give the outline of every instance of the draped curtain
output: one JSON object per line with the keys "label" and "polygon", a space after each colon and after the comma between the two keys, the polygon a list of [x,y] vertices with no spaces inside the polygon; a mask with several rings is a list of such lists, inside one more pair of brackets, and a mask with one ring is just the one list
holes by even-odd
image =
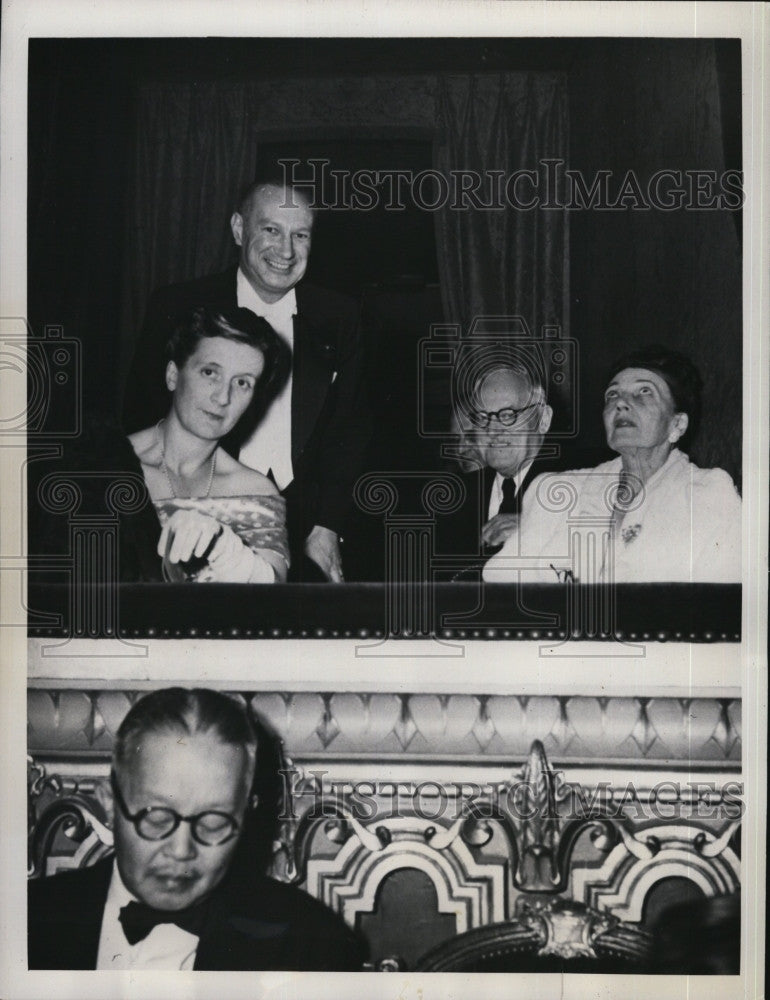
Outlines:
{"label": "draped curtain", "polygon": [[[514,336],[542,338],[544,325],[568,333],[568,243],[567,214],[563,209],[542,207],[543,200],[557,203],[558,187],[549,199],[545,191],[542,162],[552,160],[566,161],[568,149],[568,114],[566,78],[560,73],[515,72],[438,78],[436,99],[438,130],[435,165],[447,178],[463,170],[480,176],[479,206],[465,207],[452,200],[437,214],[436,227],[440,280],[445,316],[459,326],[465,339],[473,329],[510,342]],[[532,363],[541,370],[555,414],[554,431],[569,429],[572,404],[576,394],[570,353],[526,347]],[[428,371],[425,382],[436,382],[427,390],[438,399],[450,400],[451,387]],[[518,187],[507,184],[519,170],[537,178],[537,187],[524,175]],[[560,372],[551,371],[551,355],[561,358]],[[519,207],[534,199],[537,203],[531,208]],[[525,326],[508,318],[521,317]],[[492,196],[494,183],[502,184]]]}
{"label": "draped curtain", "polygon": [[[236,196],[253,176],[259,135],[282,126],[297,137],[320,128],[432,127],[436,135],[435,167],[446,174],[456,169],[499,170],[506,175],[519,168],[536,169],[539,158],[566,155],[567,135],[566,88],[563,75],[550,73],[509,73],[451,77],[419,76],[362,78],[351,81],[285,81],[279,89],[274,82],[225,81],[181,82],[156,81],[144,83],[138,91],[135,152],[129,206],[121,368],[125,371],[150,293],[156,287],[224,269],[235,255],[228,223]],[[454,211],[449,205],[437,213],[437,249],[445,315],[463,324],[479,313],[519,312],[534,331],[542,322],[566,324],[567,225],[562,211]]]}
{"label": "draped curtain", "polygon": [[[466,329],[473,318],[482,315],[519,314],[535,335],[543,323],[567,326],[568,252],[566,211],[555,209],[505,207],[501,209],[468,208],[459,210],[450,204],[437,214],[437,239],[442,291],[446,316]],[[566,160],[568,144],[567,82],[562,74],[529,72],[446,77],[437,80],[437,117],[439,138],[436,149],[436,167],[446,175],[458,170],[472,170],[489,179],[491,171],[499,171],[505,180],[518,170],[537,171],[539,162],[548,159]],[[528,200],[533,190],[526,178],[519,188],[519,198]],[[489,199],[481,187],[481,201]]]}
{"label": "draped curtain", "polygon": [[124,294],[122,371],[130,362],[133,340],[143,320],[148,298],[156,287],[221,271],[236,258],[229,222],[238,197],[253,177],[256,158],[255,108],[259,102],[253,86],[242,82],[194,82],[147,85],[139,90],[134,167],[129,199],[127,244],[128,248]]}

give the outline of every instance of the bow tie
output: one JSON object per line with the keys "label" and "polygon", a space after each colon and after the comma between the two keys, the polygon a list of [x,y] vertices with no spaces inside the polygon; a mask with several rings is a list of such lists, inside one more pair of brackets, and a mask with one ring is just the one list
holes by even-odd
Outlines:
{"label": "bow tie", "polygon": [[148,936],[155,926],[165,923],[172,923],[190,933],[200,937],[205,915],[205,905],[199,904],[176,911],[163,911],[155,909],[141,902],[131,901],[120,909],[119,918],[125,937],[130,945],[134,945]]}

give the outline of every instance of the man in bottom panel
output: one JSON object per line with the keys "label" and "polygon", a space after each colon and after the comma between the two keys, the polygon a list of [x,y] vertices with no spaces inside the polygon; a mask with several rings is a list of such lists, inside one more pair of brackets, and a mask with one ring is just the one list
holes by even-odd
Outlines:
{"label": "man in bottom panel", "polygon": [[87,868],[29,882],[29,969],[323,970],[352,971],[362,968],[363,949],[353,932],[326,907],[298,889],[250,871],[241,861],[233,864],[250,802],[258,742],[245,708],[226,695],[206,689],[169,688],[144,696],[129,711],[117,732],[110,782],[99,786],[96,794],[106,811],[114,833],[115,855]]}

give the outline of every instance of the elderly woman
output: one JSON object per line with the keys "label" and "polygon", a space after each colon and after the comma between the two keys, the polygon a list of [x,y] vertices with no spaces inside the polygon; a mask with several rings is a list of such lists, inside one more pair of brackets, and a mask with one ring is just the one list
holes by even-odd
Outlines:
{"label": "elderly woman", "polygon": [[612,366],[605,394],[603,415],[608,444],[620,457],[591,469],[541,476],[533,482],[525,496],[519,528],[483,569],[486,581],[554,582],[570,578],[578,582],[739,582],[741,577],[741,501],[729,475],[721,469],[701,469],[689,462],[681,446],[696,430],[699,416],[701,384],[697,370],[687,357],[655,345],[624,356]]}
{"label": "elderly woman", "polygon": [[287,578],[288,558],[284,501],[270,479],[238,462],[220,446],[221,439],[246,422],[253,428],[270,389],[288,367],[281,342],[267,322],[242,308],[219,314],[199,307],[178,327],[169,344],[165,381],[171,396],[169,412],[158,424],[129,436],[160,523],[157,547],[166,579],[205,582],[282,582]]}

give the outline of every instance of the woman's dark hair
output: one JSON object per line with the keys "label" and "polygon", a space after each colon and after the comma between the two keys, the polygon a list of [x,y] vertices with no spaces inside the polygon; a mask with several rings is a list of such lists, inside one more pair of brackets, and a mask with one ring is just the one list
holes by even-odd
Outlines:
{"label": "woman's dark hair", "polygon": [[688,444],[696,435],[701,415],[702,379],[695,365],[686,355],[656,344],[631,352],[619,358],[611,365],[608,375],[607,382],[624,369],[639,368],[654,371],[664,379],[672,395],[676,412],[687,414],[689,419],[687,430],[678,443],[679,447]]}
{"label": "woman's dark hair", "polygon": [[248,345],[260,351],[264,359],[264,368],[255,388],[253,399],[239,422],[235,432],[240,441],[245,440],[285,383],[291,368],[291,351],[266,320],[243,308],[238,308],[214,311],[202,305],[191,310],[177,326],[166,346],[166,357],[181,369],[193,354],[203,339],[217,337]]}

